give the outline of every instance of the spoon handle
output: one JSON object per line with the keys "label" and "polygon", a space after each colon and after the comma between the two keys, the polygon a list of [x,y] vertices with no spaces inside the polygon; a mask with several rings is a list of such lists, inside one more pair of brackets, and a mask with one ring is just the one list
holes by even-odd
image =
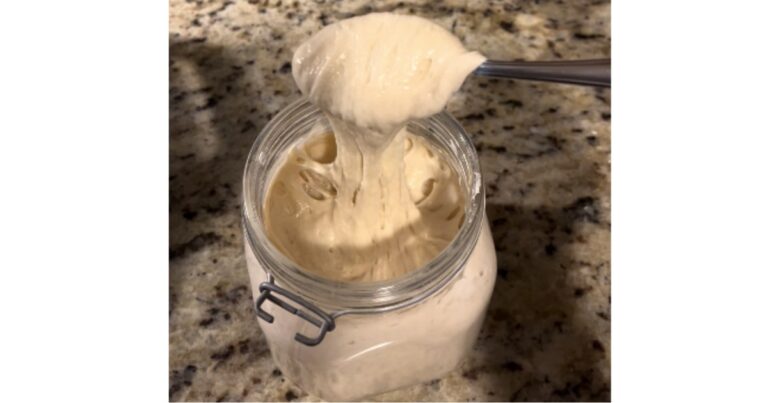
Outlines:
{"label": "spoon handle", "polygon": [[593,86],[611,88],[611,59],[595,59],[593,60],[553,61],[521,62],[499,61],[487,60],[474,71],[474,75],[488,77],[515,79],[521,79]]}

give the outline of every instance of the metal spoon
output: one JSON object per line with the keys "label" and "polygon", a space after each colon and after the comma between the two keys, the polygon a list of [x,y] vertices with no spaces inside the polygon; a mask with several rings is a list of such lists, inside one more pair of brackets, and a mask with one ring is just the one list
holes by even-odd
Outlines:
{"label": "metal spoon", "polygon": [[610,59],[596,59],[594,60],[552,61],[531,62],[527,61],[517,62],[487,60],[476,69],[473,74],[477,76],[513,79],[521,79],[593,86],[610,88],[611,82]]}

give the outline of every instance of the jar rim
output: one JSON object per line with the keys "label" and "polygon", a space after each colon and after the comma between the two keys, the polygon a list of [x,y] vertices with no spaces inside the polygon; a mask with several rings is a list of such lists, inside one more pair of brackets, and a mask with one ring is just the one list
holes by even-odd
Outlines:
{"label": "jar rim", "polygon": [[[478,156],[471,140],[461,125],[445,111],[429,117],[411,121],[407,124],[427,128],[431,134],[445,136],[448,144],[437,144],[443,146],[442,152],[447,153],[459,176],[466,195],[465,216],[464,222],[450,243],[436,256],[424,265],[404,275],[389,280],[366,282],[347,282],[330,279],[302,269],[278,249],[265,233],[262,217],[263,199],[271,175],[276,161],[282,161],[279,155],[270,154],[269,149],[279,143],[289,125],[325,117],[324,113],[304,98],[300,98],[279,112],[263,129],[254,142],[247,157],[243,178],[243,223],[246,242],[265,271],[283,286],[322,307],[336,312],[335,316],[350,313],[373,313],[397,309],[418,303],[446,287],[462,270],[478,240],[485,210],[485,194]],[[279,144],[284,147],[292,145],[301,138],[303,134],[297,139]],[[255,189],[261,182],[263,189]]]}

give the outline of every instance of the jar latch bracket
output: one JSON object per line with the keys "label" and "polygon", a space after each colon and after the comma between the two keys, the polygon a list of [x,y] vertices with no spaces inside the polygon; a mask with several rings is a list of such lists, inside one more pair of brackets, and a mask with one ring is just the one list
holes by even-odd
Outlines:
{"label": "jar latch bracket", "polygon": [[[263,310],[262,305],[267,300],[287,311],[292,314],[300,317],[315,326],[319,328],[319,333],[316,337],[312,338],[299,333],[295,334],[294,339],[299,342],[308,346],[314,346],[319,344],[324,338],[327,332],[334,330],[335,326],[334,318],[316,306],[308,302],[301,297],[275,284],[271,275],[268,275],[268,281],[262,282],[259,286],[259,290],[260,294],[256,301],[256,306],[257,314],[260,318],[269,323],[273,323],[275,317]],[[308,311],[303,310],[278,297],[278,295],[299,305]]]}

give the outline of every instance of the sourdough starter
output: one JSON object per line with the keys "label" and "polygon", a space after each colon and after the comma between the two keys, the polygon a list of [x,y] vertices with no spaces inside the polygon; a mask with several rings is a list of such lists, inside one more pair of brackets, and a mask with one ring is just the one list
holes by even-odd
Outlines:
{"label": "sourdough starter", "polygon": [[[370,14],[327,26],[303,44],[294,54],[293,75],[303,94],[328,115],[333,133],[318,133],[296,144],[273,174],[263,210],[265,232],[275,246],[304,270],[340,282],[395,280],[429,262],[450,243],[465,220],[467,201],[456,172],[425,138],[412,135],[402,128],[407,120],[439,113],[467,75],[485,59],[479,53],[467,51],[448,31],[422,18],[389,14]],[[272,324],[259,320],[274,359],[285,375],[309,392],[327,400],[351,400],[440,377],[457,366],[476,339],[495,282],[496,258],[487,220],[482,218],[480,235],[461,271],[451,282],[435,294],[410,307],[372,314],[350,314],[337,318],[335,327],[318,346],[305,346],[292,339],[297,332],[313,336],[318,330],[307,322],[267,302],[263,309],[275,317]],[[246,243],[246,256],[255,298],[259,284],[266,280],[266,272],[253,253],[254,244]]]}

